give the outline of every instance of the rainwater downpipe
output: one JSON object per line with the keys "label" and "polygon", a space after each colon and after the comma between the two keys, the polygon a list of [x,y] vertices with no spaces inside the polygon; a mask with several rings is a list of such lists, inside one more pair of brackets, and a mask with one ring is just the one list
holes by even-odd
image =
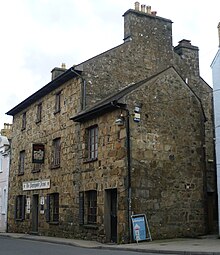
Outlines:
{"label": "rainwater downpipe", "polygon": [[127,158],[127,166],[128,190],[128,202],[128,232],[129,234],[128,239],[130,243],[132,240],[131,235],[132,237],[131,219],[132,212],[131,207],[131,157],[130,140],[130,114],[128,109],[125,109],[127,113],[125,127],[126,125],[126,140]]}
{"label": "rainwater downpipe", "polygon": [[79,74],[73,69],[71,67],[71,72],[75,73],[77,76],[81,78],[83,83],[82,88],[82,95],[81,106],[81,110],[84,110],[86,106],[86,80]]}
{"label": "rainwater downpipe", "polygon": [[114,102],[111,103],[118,108],[119,108],[126,111],[125,121],[126,135],[126,142],[127,160],[127,204],[128,212],[127,210],[128,224],[128,242],[131,243],[132,239],[132,235],[131,218],[132,214],[131,201],[131,158],[130,139],[130,114],[128,109],[121,106]]}

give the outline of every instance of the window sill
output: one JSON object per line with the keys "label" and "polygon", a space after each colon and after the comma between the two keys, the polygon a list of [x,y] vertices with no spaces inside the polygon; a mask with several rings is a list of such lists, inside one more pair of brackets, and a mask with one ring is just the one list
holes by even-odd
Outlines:
{"label": "window sill", "polygon": [[37,170],[32,170],[32,173],[37,173],[41,172],[41,169]]}
{"label": "window sill", "polygon": [[40,124],[41,123],[41,119],[35,121],[36,124]]}
{"label": "window sill", "polygon": [[54,115],[55,115],[59,113],[60,113],[61,110],[56,110],[55,112],[54,110]]}
{"label": "window sill", "polygon": [[98,229],[98,227],[95,223],[94,225],[92,224],[87,224],[82,226],[86,229]]}
{"label": "window sill", "polygon": [[18,173],[18,176],[20,176],[24,175],[24,173]]}
{"label": "window sill", "polygon": [[98,160],[98,158],[93,158],[95,159],[86,159],[82,162],[85,163],[89,163],[94,162]]}
{"label": "window sill", "polygon": [[59,225],[59,222],[55,221],[57,222],[48,222],[48,224],[53,225]]}
{"label": "window sill", "polygon": [[51,167],[52,171],[53,169],[57,169],[60,168],[60,165],[52,165]]}

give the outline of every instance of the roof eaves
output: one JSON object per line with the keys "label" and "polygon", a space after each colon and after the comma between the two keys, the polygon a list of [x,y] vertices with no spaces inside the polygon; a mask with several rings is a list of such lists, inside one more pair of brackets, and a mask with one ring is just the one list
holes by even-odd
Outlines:
{"label": "roof eaves", "polygon": [[50,82],[43,87],[27,98],[13,108],[7,112],[6,113],[7,115],[11,115],[13,116],[26,108],[30,105],[34,103],[41,98],[46,95],[60,86],[65,82],[69,80],[75,76],[77,76],[76,72],[77,73],[82,73],[79,71],[73,71],[72,68],[70,68],[64,73],[59,76],[55,79]]}

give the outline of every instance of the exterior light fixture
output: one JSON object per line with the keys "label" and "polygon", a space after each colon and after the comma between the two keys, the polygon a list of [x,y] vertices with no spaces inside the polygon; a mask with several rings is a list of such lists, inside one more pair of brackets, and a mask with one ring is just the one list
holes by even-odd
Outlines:
{"label": "exterior light fixture", "polygon": [[115,120],[115,124],[119,126],[123,126],[125,121],[124,117],[122,114]]}

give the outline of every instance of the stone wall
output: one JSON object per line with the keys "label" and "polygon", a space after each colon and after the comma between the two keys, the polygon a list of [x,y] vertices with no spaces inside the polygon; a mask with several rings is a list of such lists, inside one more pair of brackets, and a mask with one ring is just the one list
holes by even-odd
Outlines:
{"label": "stone wall", "polygon": [[[115,124],[115,120],[123,111],[119,109],[80,123],[74,123],[70,118],[79,112],[82,101],[82,81],[86,82],[86,107],[89,108],[92,104],[141,80],[152,77],[150,81],[122,98],[122,102],[126,104],[131,114],[130,119],[131,124],[132,204],[133,213],[146,213],[149,219],[153,238],[165,238],[177,236],[192,236],[205,233],[206,229],[207,215],[206,193],[207,189],[206,180],[208,175],[211,188],[215,193],[215,168],[208,164],[208,159],[213,156],[212,111],[212,101],[211,88],[199,77],[198,54],[197,47],[188,44],[184,59],[181,53],[173,51],[172,40],[172,22],[169,20],[130,10],[124,14],[125,22],[125,43],[106,52],[84,62],[74,68],[82,71],[82,79],[74,79],[66,83],[26,109],[27,121],[27,126],[25,130],[21,131],[21,122],[23,111],[14,116],[10,181],[9,206],[9,232],[31,232],[32,226],[32,212],[26,215],[26,220],[19,222],[14,220],[15,196],[24,194],[31,198],[36,193],[44,197],[49,193],[56,192],[60,193],[60,224],[54,225],[46,223],[45,214],[39,214],[39,233],[48,235],[92,239],[100,241],[109,241],[106,237],[105,214],[105,207],[106,191],[117,188],[118,210],[118,242],[128,242],[128,210],[127,206],[128,187],[126,130],[124,126],[119,127]],[[79,225],[79,192],[84,191],[97,190],[97,223],[95,227]],[[98,160],[89,163],[85,158],[86,142],[86,129],[94,124],[98,125],[99,131],[98,148]],[[33,173],[32,154],[32,143],[44,143],[46,149],[45,160],[40,172]],[[28,191],[22,191],[22,183],[28,180],[50,179],[51,185],[50,190]],[[52,140],[61,137],[61,167],[57,169],[51,169]],[[23,150],[26,152],[25,169],[24,175],[18,176],[19,153]],[[134,107],[137,103],[142,105],[141,120],[139,124],[133,122],[132,115]],[[61,90],[61,112],[54,114],[55,94]],[[35,124],[36,106],[42,101],[43,110],[42,121]],[[188,85],[184,82],[188,77]],[[175,66],[165,71],[169,66]],[[207,122],[203,124],[206,117]]]}
{"label": "stone wall", "polygon": [[[8,220],[8,230],[12,232],[30,232],[32,227],[31,218],[32,220],[32,212],[26,215],[24,222],[15,221],[14,217],[15,203],[15,197],[18,195],[25,195],[31,198],[35,193],[45,198],[48,193],[58,192],[60,195],[60,223],[66,225],[69,229],[73,223],[74,207],[75,193],[72,192],[73,188],[73,173],[77,167],[76,163],[75,165],[77,145],[75,141],[73,122],[69,118],[75,115],[80,104],[80,82],[78,78],[62,85],[61,87],[44,97],[40,100],[26,109],[26,129],[21,130],[22,112],[14,116],[12,144],[12,155],[10,173],[9,209]],[[32,144],[41,143],[45,145],[45,160],[39,172],[32,172],[34,168],[32,161]],[[54,235],[65,235],[65,231],[59,226],[50,225],[45,221],[45,214],[39,214],[39,232]],[[50,179],[51,185],[49,190],[44,190],[22,191],[22,183],[26,181],[39,180],[45,179]],[[61,164],[59,169],[51,169],[52,145],[52,140],[58,137],[61,137]],[[25,149],[25,166],[24,175],[18,175],[19,157],[19,152]],[[61,91],[61,112],[54,114],[55,100],[55,96],[58,91]],[[42,104],[42,118],[41,122],[35,123],[37,106],[40,101]],[[31,206],[32,208],[32,199]]]}

